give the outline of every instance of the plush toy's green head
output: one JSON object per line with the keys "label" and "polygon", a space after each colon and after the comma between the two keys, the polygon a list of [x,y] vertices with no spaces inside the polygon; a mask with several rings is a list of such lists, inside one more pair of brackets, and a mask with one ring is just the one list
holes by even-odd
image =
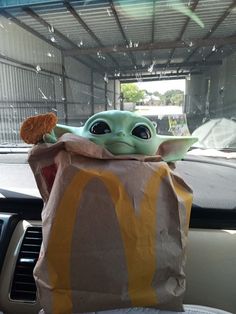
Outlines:
{"label": "plush toy's green head", "polygon": [[161,135],[156,134],[156,130],[152,122],[148,119],[144,117],[128,111],[112,110],[98,113],[89,118],[83,127],[73,127],[61,125],[57,125],[53,133],[45,137],[45,142],[55,142],[55,139],[67,132],[69,132],[84,137],[97,144],[105,148],[113,154],[117,155],[136,154],[153,156],[157,154],[161,155],[165,161],[173,161],[181,159],[190,147],[198,139],[191,137],[159,136]]}
{"label": "plush toy's green head", "polygon": [[104,147],[112,153],[116,155],[131,154],[154,155],[157,150],[157,140],[155,128],[151,121],[146,118],[137,115],[127,111],[108,111],[96,114],[89,119],[88,120],[81,131],[81,136],[85,137],[95,143]]}

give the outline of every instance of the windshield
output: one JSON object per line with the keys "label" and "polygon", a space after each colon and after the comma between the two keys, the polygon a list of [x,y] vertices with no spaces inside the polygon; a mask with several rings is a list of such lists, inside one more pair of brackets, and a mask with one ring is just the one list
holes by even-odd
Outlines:
{"label": "windshield", "polygon": [[65,0],[0,0],[0,146],[25,146],[19,135],[20,126],[23,120],[30,116],[53,111],[57,115],[59,123],[74,126],[82,126],[91,115],[101,111],[114,109],[134,111],[152,120],[159,134],[180,135],[192,135],[199,137],[195,147],[206,149],[211,148],[219,150],[235,150],[236,142],[236,2],[231,0],[100,0]]}

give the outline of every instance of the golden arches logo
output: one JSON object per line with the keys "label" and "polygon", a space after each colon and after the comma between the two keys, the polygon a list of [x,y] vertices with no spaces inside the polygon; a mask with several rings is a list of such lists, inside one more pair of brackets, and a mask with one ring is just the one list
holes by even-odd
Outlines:
{"label": "golden arches logo", "polygon": [[[156,290],[151,286],[157,263],[156,256],[156,239],[157,199],[161,182],[164,177],[168,175],[168,171],[166,167],[162,167],[153,173],[146,185],[143,198],[141,202],[141,208],[139,214],[135,213],[131,200],[120,180],[115,174],[109,171],[91,169],[81,170],[75,174],[65,192],[56,211],[55,219],[51,231],[47,251],[49,279],[52,287],[57,286],[58,274],[63,274],[60,278],[60,287],[63,287],[63,292],[56,289],[52,292],[52,313],[56,314],[61,313],[72,313],[72,296],[70,282],[70,268],[71,244],[73,236],[73,229],[76,219],[78,205],[85,188],[90,181],[95,178],[99,178],[104,184],[108,190],[114,204],[124,246],[127,265],[128,277],[128,289],[129,297],[133,306],[150,306],[158,304]],[[189,199],[189,192],[183,189],[177,183],[177,190],[179,190],[181,198]],[[63,253],[58,262],[55,250],[59,249]],[[63,239],[60,235],[61,226],[68,229],[63,234]],[[59,243],[60,248],[55,247],[55,243]],[[143,258],[140,259],[140,250],[141,250]],[[70,209],[67,215],[65,208]],[[145,274],[145,276],[140,276],[140,274]]]}

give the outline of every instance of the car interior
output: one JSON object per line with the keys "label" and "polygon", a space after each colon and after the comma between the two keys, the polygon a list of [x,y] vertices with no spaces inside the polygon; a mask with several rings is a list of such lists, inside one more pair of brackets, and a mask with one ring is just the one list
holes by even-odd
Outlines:
{"label": "car interior", "polygon": [[[220,310],[236,314],[236,182],[235,129],[231,129],[236,113],[236,1],[228,0],[64,0],[0,0],[0,314],[36,314],[41,310],[33,270],[39,257],[42,240],[42,222],[41,217],[44,204],[28,161],[28,155],[33,145],[27,145],[20,139],[19,132],[22,121],[30,116],[53,111],[57,115],[59,123],[81,127],[89,117],[101,111],[114,110],[127,110],[128,103],[122,90],[122,84],[158,82],[170,82],[184,79],[185,89],[183,112],[186,117],[190,134],[206,122],[213,119],[228,119],[216,136],[210,128],[203,134],[203,142],[210,135],[209,145],[214,141],[218,144],[228,138],[232,139],[228,147],[192,147],[183,159],[175,162],[173,171],[184,179],[193,191],[193,200],[188,238],[186,269],[186,291],[183,304],[214,308],[215,312],[206,311],[197,313],[220,313]],[[151,115],[156,122],[158,133],[170,134],[166,117]]]}

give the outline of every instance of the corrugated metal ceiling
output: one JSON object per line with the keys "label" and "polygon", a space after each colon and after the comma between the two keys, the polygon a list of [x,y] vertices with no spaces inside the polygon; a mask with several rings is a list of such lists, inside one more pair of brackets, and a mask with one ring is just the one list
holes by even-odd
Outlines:
{"label": "corrugated metal ceiling", "polygon": [[[131,69],[152,74],[147,68],[154,62],[153,71],[158,64],[172,65],[177,64],[175,69],[187,68],[194,69],[194,62],[199,63],[204,60],[204,66],[211,60],[221,61],[226,54],[234,52],[226,43],[226,47],[209,42],[195,46],[195,39],[225,38],[236,34],[236,6],[236,1],[226,0],[144,0],[80,0],[78,1],[58,1],[45,4],[33,4],[28,6],[33,14],[27,14],[20,6],[12,8],[7,6],[3,9],[46,39],[57,44],[61,50],[66,51],[73,48],[77,48],[76,55],[84,60],[88,60],[110,73],[117,71],[126,72]],[[151,47],[159,43],[167,43],[167,47],[163,46],[162,49]],[[183,48],[175,44],[177,40],[183,40]],[[81,55],[81,51],[90,48],[95,48],[85,54]],[[126,47],[127,51],[119,51],[120,47]],[[146,45],[141,51],[135,51],[143,45]],[[34,14],[39,17],[41,21],[35,18]],[[189,68],[186,63],[190,63]],[[108,50],[103,51],[104,47]],[[72,10],[68,9],[68,5]]]}

